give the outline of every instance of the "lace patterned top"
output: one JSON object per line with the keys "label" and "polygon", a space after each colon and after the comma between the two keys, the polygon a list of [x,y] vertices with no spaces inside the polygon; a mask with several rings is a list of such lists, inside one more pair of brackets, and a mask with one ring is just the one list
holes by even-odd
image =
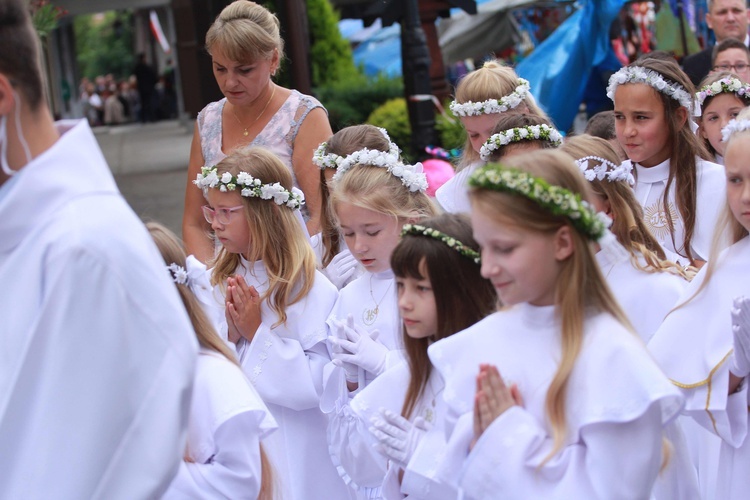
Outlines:
{"label": "lace patterned top", "polygon": [[[290,169],[295,187],[300,188],[292,167],[292,158],[296,136],[303,122],[311,110],[319,107],[325,109],[317,99],[292,89],[290,95],[264,128],[248,145],[264,147],[274,153]],[[222,113],[227,98],[218,101],[208,104],[198,115],[197,122],[200,135],[203,158],[206,165],[215,165],[229,153],[222,150],[223,135],[222,130]],[[306,217],[307,213],[303,205],[303,213]]]}

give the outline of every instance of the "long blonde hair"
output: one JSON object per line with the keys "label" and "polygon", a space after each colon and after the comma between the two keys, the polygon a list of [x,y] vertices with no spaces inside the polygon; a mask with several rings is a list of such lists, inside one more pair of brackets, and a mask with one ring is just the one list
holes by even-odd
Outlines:
{"label": "long blonde hair", "polygon": [[[363,124],[343,128],[336,133],[326,142],[325,153],[344,157],[354,152],[365,148],[387,152],[390,146],[390,142],[386,137],[377,127],[367,124]],[[327,266],[340,250],[341,236],[335,221],[332,208],[329,203],[330,193],[325,173],[328,168],[320,172],[321,190],[321,233],[324,250],[322,261],[322,267]]]}
{"label": "long blonde hair", "polygon": [[[260,299],[268,301],[271,308],[279,317],[273,328],[286,322],[286,308],[304,299],[312,288],[315,276],[315,254],[294,211],[286,206],[280,206],[272,201],[258,198],[242,197],[246,222],[249,228],[250,242],[245,255],[250,262],[262,260],[268,273],[269,287]],[[293,188],[291,172],[272,152],[260,147],[252,147],[233,151],[216,166],[219,178],[225,171],[236,177],[242,171],[265,184],[280,183],[287,191]],[[211,280],[213,285],[223,285],[229,277],[233,275],[241,264],[241,255],[228,252],[223,246],[215,260]]]}
{"label": "long blonde hair", "polygon": [[[177,289],[187,312],[200,346],[223,356],[239,368],[240,366],[234,354],[220,337],[212,325],[197,299],[187,284],[174,283]],[[147,222],[146,226],[160,253],[166,265],[175,264],[186,269],[186,256],[184,248],[178,237],[170,230],[158,222]],[[275,479],[272,467],[261,443],[260,446],[261,472],[261,490],[258,498],[262,500],[272,500]]]}
{"label": "long blonde hair", "polygon": [[205,49],[211,54],[213,50],[217,48],[228,58],[233,61],[248,63],[263,59],[270,59],[275,49],[278,53],[279,59],[283,58],[284,42],[280,35],[280,24],[278,18],[264,7],[254,2],[246,0],[236,0],[224,8],[210,27],[206,35]]}
{"label": "long blonde hair", "polygon": [[[511,224],[526,230],[548,234],[553,234],[563,227],[568,227],[574,244],[574,252],[570,257],[561,262],[561,269],[555,288],[554,304],[556,313],[561,323],[561,360],[546,395],[545,409],[552,431],[554,446],[543,462],[549,461],[563,446],[567,431],[566,402],[568,382],[583,344],[584,320],[587,312],[607,312],[632,332],[632,326],[614,297],[597,264],[593,242],[577,230],[566,217],[553,214],[536,203],[524,197],[484,188],[472,188],[469,193],[473,210],[478,210],[495,220],[504,224]],[[509,158],[503,164],[529,173],[546,181],[550,184],[564,187],[590,201],[590,188],[572,159],[567,154],[553,150],[541,150]]]}
{"label": "long blonde hair", "polygon": [[[593,193],[608,201],[613,215],[613,223],[610,229],[617,239],[629,253],[632,264],[638,269],[648,272],[669,272],[689,280],[695,275],[695,269],[691,268],[687,271],[677,264],[667,260],[664,250],[645,224],[642,208],[635,197],[633,190],[626,181],[612,181],[595,179],[590,182]],[[559,150],[567,153],[575,160],[590,156],[599,157],[618,165],[619,161],[618,155],[610,143],[604,139],[585,134],[567,138]],[[601,163],[594,159],[588,159],[589,169],[597,166]],[[645,264],[640,261],[639,255],[643,257]]]}
{"label": "long blonde hair", "polygon": [[[479,68],[463,77],[459,82],[455,91],[455,99],[456,103],[479,102],[503,97],[512,93],[518,85],[518,76],[514,70],[499,60],[488,60]],[[519,113],[526,112],[549,120],[549,118],[537,104],[532,96],[528,94],[524,101],[527,111],[520,107],[505,112],[507,113]],[[467,136],[458,170],[481,159],[478,154],[473,148],[470,140]]]}
{"label": "long blonde hair", "polygon": [[343,175],[338,181],[333,184],[330,201],[335,219],[338,225],[337,207],[339,203],[344,202],[401,220],[414,219],[420,219],[438,214],[434,204],[426,194],[418,191],[411,191],[403,185],[400,179],[394,176],[385,168],[374,166],[356,164]]}

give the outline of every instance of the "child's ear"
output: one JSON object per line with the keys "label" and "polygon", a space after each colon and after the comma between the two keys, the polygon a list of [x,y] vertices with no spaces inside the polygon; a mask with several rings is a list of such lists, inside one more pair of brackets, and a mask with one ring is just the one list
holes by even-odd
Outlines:
{"label": "child's ear", "polygon": [[405,223],[412,224],[418,223],[422,217],[420,215],[417,211],[412,210],[409,214],[407,218]]}
{"label": "child's ear", "polygon": [[678,107],[676,111],[676,116],[678,121],[679,127],[677,128],[682,128],[685,124],[688,118],[688,111],[685,107],[681,106],[679,107]]}
{"label": "child's ear", "polygon": [[554,239],[555,259],[558,261],[563,261],[570,257],[574,251],[574,241],[571,227],[567,225],[564,225],[559,228],[555,234]]}

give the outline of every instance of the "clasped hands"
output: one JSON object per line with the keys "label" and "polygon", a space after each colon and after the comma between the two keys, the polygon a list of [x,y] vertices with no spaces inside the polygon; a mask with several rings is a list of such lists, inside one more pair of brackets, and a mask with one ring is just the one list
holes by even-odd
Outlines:
{"label": "clasped hands", "polygon": [[472,449],[477,440],[495,420],[512,406],[523,406],[523,400],[516,384],[507,385],[500,375],[498,370],[495,366],[487,364],[480,364],[480,370],[476,380],[476,389],[474,405],[474,439],[470,446]]}
{"label": "clasped hands", "polygon": [[243,337],[250,343],[253,339],[255,334],[261,323],[261,296],[253,286],[248,286],[244,278],[239,275],[227,278],[227,286],[225,298],[225,315],[228,327],[228,339],[235,344]]}
{"label": "clasped hands", "polygon": [[358,366],[368,372],[378,375],[384,371],[389,349],[376,340],[379,334],[378,330],[367,331],[363,328],[355,324],[352,315],[348,315],[346,322],[332,320],[335,336],[329,336],[328,339],[332,346],[332,359],[334,364],[345,368],[347,381],[354,382],[358,380]]}

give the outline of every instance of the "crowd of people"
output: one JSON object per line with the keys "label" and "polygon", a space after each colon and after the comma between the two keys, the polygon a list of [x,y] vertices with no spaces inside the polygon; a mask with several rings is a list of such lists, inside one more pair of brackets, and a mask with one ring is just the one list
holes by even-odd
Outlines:
{"label": "crowd of people", "polygon": [[[285,54],[277,18],[259,3],[237,0],[226,6],[208,30],[205,43],[223,99],[207,105],[197,116],[188,168],[182,241],[161,224],[140,222],[121,198],[86,120],[54,122],[43,98],[35,36],[23,0],[0,0],[0,68],[0,274],[3,359],[0,374],[0,499],[40,498],[487,499],[742,499],[750,486],[750,391],[750,86],[745,75],[750,59],[746,45],[728,36],[713,49],[711,66],[697,88],[669,54],[642,56],[613,74],[606,90],[615,110],[593,116],[585,133],[565,138],[535,100],[531,84],[499,61],[489,61],[459,81],[450,109],[466,130],[467,140],[455,177],[432,186],[422,164],[408,164],[385,130],[364,123],[333,132],[320,101],[272,81]],[[742,0],[714,0],[708,9],[717,25],[722,7]]]}

